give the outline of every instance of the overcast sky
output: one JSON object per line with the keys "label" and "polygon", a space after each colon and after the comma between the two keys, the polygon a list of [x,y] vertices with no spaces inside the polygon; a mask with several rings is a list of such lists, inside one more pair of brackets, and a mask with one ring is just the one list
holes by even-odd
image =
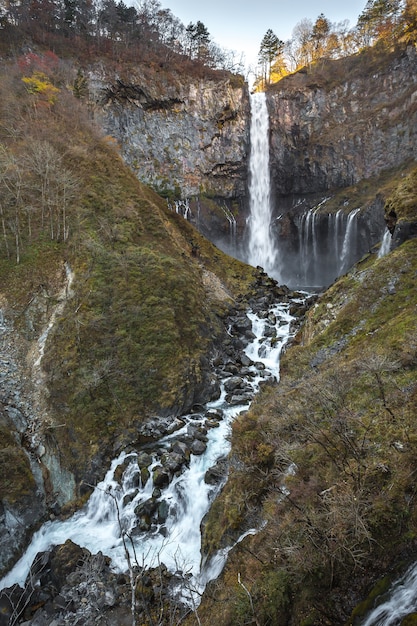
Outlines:
{"label": "overcast sky", "polygon": [[359,15],[363,10],[366,4],[366,0],[350,0],[346,2],[339,0],[250,0],[204,0],[199,2],[195,0],[160,0],[162,8],[167,8],[187,26],[191,22],[195,23],[199,20],[204,23],[210,34],[212,40],[222,48],[245,53],[246,65],[256,66],[257,57],[263,36],[269,28],[282,40],[286,41],[291,38],[293,27],[304,18],[309,18],[314,22],[322,12],[331,23],[338,22],[348,19],[351,27],[355,26]]}

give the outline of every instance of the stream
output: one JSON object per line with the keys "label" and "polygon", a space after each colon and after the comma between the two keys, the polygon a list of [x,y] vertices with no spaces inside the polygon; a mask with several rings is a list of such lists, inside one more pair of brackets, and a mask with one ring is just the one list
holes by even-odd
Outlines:
{"label": "stream", "polygon": [[[293,317],[289,314],[289,304],[281,303],[264,311],[262,317],[250,311],[247,315],[252,324],[253,337],[244,350],[248,364],[238,375],[230,374],[221,380],[221,396],[215,401],[210,402],[198,412],[181,417],[180,428],[164,436],[148,450],[123,452],[113,461],[104,478],[95,488],[86,505],[67,520],[48,521],[35,533],[27,550],[13,568],[0,582],[0,589],[10,587],[17,582],[22,588],[36,555],[70,539],[94,554],[100,551],[110,557],[113,571],[124,572],[128,569],[125,547],[129,549],[131,561],[142,567],[155,567],[162,563],[173,573],[180,571],[186,575],[188,592],[181,593],[185,602],[190,589],[194,590],[191,602],[197,603],[208,582],[216,578],[222,570],[231,547],[219,552],[206,562],[202,557],[200,525],[212,502],[226,481],[227,476],[222,475],[220,481],[206,481],[207,471],[228,455],[231,445],[230,440],[231,424],[240,413],[248,408],[251,400],[264,382],[272,378],[279,379],[279,363],[282,350],[292,334]],[[190,453],[188,462],[172,470],[173,479],[165,484],[156,483],[157,472],[165,453],[173,463],[177,458],[174,453],[191,434],[193,439],[200,437],[206,450],[202,453]],[[242,381],[238,392],[230,390],[237,378]],[[255,527],[240,537],[238,541],[248,534],[258,532]],[[239,397],[244,399],[238,404]]]}

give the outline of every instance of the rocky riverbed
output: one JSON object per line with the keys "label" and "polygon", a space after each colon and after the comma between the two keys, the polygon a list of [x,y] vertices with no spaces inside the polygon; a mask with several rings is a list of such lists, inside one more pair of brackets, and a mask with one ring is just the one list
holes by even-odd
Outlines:
{"label": "rocky riverbed", "polygon": [[[147,422],[138,438],[147,443],[126,446],[123,460],[116,464],[108,496],[116,502],[121,534],[125,548],[139,536],[157,534],[165,538],[168,534],[167,521],[173,514],[173,506],[166,494],[172,485],[189,467],[191,460],[204,454],[208,444],[210,431],[220,427],[230,406],[241,410],[248,406],[260,385],[273,383],[276,379],[261,360],[256,360],[248,356],[246,348],[255,338],[248,309],[263,322],[263,335],[260,339],[259,352],[279,341],[279,321],[273,309],[277,302],[285,303],[292,316],[290,338],[294,336],[305,312],[314,298],[291,292],[260,272],[254,296],[248,301],[243,299],[231,306],[225,319],[228,337],[212,360],[212,397],[224,396],[223,408],[203,405],[195,405],[191,412],[173,420],[166,419]],[[190,572],[167,568],[162,561],[150,567],[126,552],[125,572],[115,571],[109,557],[77,546],[74,537],[62,544],[37,554],[23,586],[16,584],[1,591],[1,624],[25,623],[35,626],[78,624],[132,624],[132,606],[136,616],[144,619],[156,610],[182,615],[191,610],[189,604],[175,596],[180,588],[182,597],[191,577]],[[216,494],[227,478],[227,454],[205,472],[204,481]],[[128,522],[123,516],[128,509],[131,513]],[[135,591],[132,605],[132,584]]]}

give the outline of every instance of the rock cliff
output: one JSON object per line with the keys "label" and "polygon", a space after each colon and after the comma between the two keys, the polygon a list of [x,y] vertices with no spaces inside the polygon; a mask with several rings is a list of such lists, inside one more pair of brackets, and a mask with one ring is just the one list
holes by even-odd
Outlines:
{"label": "rock cliff", "polygon": [[247,88],[241,85],[233,86],[230,80],[216,81],[189,81],[167,91],[137,84],[125,84],[119,80],[104,90],[104,126],[120,143],[124,158],[133,170],[137,172],[143,182],[152,186],[158,191],[168,195],[180,190],[182,197],[203,195],[233,198],[245,195],[249,116]]}
{"label": "rock cliff", "polygon": [[410,47],[390,55],[374,52],[375,58],[364,58],[361,54],[307,71],[286,78],[272,88],[268,98],[271,128],[271,172],[275,194],[279,196],[324,192],[356,184],[362,180],[378,175],[384,170],[397,167],[406,161],[415,159],[417,155],[416,129],[417,109],[417,54],[414,47]]}
{"label": "rock cliff", "polygon": [[[302,264],[300,253],[305,237],[302,224],[309,211],[318,207],[321,224],[316,233],[319,256],[314,281],[326,286],[337,275],[333,270],[322,275],[320,267],[341,264],[341,258],[328,257],[325,239],[332,226],[328,217],[342,211],[347,222],[349,213],[359,208],[358,222],[360,241],[356,252],[350,255],[349,266],[382,238],[385,226],[383,212],[384,200],[397,179],[399,170],[415,160],[417,149],[416,133],[417,57],[415,48],[411,46],[390,52],[377,50],[305,69],[270,87],[266,96],[270,118],[270,157],[274,219],[272,225],[281,259],[275,277],[296,287],[300,275],[288,268]],[[235,78],[183,79],[150,81],[138,73],[122,78],[105,76],[92,72],[90,81],[97,118],[106,132],[117,140],[123,157],[140,179],[166,197],[172,209],[181,213],[221,249],[243,260],[247,260],[248,178],[250,107],[248,89]],[[387,172],[391,172],[393,184],[387,188],[386,181]],[[282,272],[283,257],[291,259]],[[311,284],[312,276],[305,278],[305,284]],[[178,200],[188,201],[182,207]]]}

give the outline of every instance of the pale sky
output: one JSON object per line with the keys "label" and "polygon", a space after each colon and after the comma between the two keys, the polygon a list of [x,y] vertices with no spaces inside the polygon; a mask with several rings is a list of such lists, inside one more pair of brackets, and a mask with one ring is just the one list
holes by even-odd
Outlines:
{"label": "pale sky", "polygon": [[366,0],[350,0],[346,2],[339,0],[207,0],[200,2],[193,0],[160,0],[162,8],[167,8],[187,26],[191,22],[202,21],[210,34],[212,40],[222,48],[245,53],[246,66],[256,67],[261,40],[269,28],[282,40],[286,41],[291,38],[293,27],[304,18],[309,18],[314,22],[322,12],[330,22],[335,23],[348,19],[350,28],[355,25],[366,4]]}

